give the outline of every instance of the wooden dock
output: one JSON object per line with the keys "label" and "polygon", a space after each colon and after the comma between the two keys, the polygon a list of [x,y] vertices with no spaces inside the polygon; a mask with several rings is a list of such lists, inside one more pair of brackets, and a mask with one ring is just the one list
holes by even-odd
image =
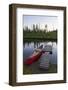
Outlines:
{"label": "wooden dock", "polygon": [[45,69],[49,69],[50,62],[49,64],[50,60],[50,56],[49,52],[45,52],[44,55],[43,53],[40,59],[40,68]]}

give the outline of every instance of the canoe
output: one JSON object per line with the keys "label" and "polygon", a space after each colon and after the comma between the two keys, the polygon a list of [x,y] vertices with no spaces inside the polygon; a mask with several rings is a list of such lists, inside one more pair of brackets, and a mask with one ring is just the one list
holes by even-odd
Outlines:
{"label": "canoe", "polygon": [[27,58],[24,62],[24,64],[29,65],[30,65],[34,62],[38,60],[42,54],[42,50],[43,46],[42,44],[38,49],[36,49],[32,55]]}
{"label": "canoe", "polygon": [[32,55],[25,60],[24,64],[29,65],[30,65],[34,62],[38,60],[42,54],[42,52],[43,51],[39,52],[34,55],[35,52],[33,54],[33,55]]}
{"label": "canoe", "polygon": [[[43,48],[43,45],[42,45],[34,51],[35,52],[24,61],[24,64],[26,64],[26,65],[31,65],[33,62],[38,61],[42,54],[46,52],[51,52],[52,49],[48,50],[49,48],[46,48],[47,49]],[[50,47],[50,48],[52,48]]]}

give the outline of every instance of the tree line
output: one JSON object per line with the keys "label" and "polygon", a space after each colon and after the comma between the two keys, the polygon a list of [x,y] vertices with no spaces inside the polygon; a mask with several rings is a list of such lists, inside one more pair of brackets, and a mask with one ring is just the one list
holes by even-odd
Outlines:
{"label": "tree line", "polygon": [[37,24],[35,25],[34,23],[32,26],[32,29],[28,28],[28,26],[25,26],[23,29],[23,31],[28,32],[35,32],[39,31],[46,32],[48,31],[48,28],[47,23],[44,28],[45,29],[41,29],[40,27],[40,23],[39,25]]}
{"label": "tree line", "polygon": [[33,23],[32,28],[33,29],[28,28],[28,26],[25,26],[23,29],[23,38],[27,39],[25,38],[29,39],[33,39],[31,38],[36,39],[44,39],[42,38],[47,39],[57,39],[57,29],[52,31],[48,31],[48,25],[46,24],[44,29],[43,30],[39,28],[41,27],[37,24],[35,26]]}

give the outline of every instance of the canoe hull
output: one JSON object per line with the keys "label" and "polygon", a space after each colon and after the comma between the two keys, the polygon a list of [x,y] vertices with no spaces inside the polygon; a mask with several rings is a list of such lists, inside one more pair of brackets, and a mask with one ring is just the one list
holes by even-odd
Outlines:
{"label": "canoe hull", "polygon": [[27,58],[24,63],[24,64],[29,65],[30,65],[34,62],[38,60],[42,54],[42,50],[41,52],[38,52],[40,53],[32,57]]}

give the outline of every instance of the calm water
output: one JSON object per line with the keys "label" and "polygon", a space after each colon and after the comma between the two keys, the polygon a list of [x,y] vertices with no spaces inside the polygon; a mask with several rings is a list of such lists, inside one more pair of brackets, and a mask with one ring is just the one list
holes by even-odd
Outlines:
{"label": "calm water", "polygon": [[22,45],[24,45],[23,52],[23,60],[27,60],[25,59],[28,58],[31,54],[32,56],[32,54],[36,48],[37,48],[41,45],[43,45],[44,48],[46,45],[51,45],[52,47],[52,53],[50,61],[51,64],[57,64],[57,43],[55,42],[48,41],[44,41],[42,42],[26,42]]}

